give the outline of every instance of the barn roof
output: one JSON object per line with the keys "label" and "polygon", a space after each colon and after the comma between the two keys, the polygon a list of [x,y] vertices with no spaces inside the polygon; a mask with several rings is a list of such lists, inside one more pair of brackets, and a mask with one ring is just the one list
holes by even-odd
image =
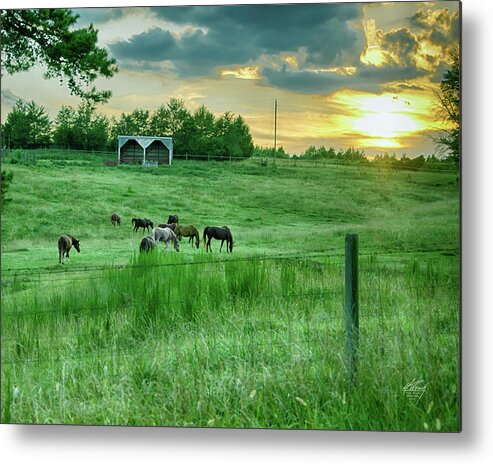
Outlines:
{"label": "barn roof", "polygon": [[138,136],[118,135],[118,145],[120,149],[127,141],[132,140],[136,141],[141,147],[145,149],[155,141],[157,140],[162,142],[168,149],[172,150],[173,142],[172,137],[164,137],[142,136]]}

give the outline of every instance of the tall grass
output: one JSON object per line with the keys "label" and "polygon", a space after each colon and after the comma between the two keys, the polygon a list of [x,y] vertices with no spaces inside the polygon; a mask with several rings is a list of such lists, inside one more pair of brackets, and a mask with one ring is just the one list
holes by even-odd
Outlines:
{"label": "tall grass", "polygon": [[[341,286],[342,269],[339,262],[279,261],[271,260],[188,262],[179,254],[158,252],[134,257],[126,268],[103,271],[98,278],[75,286],[54,286],[49,296],[35,299],[20,296],[4,314],[3,333],[13,335],[4,339],[2,351],[4,370],[2,417],[4,421],[109,424],[399,430],[458,430],[457,312],[458,297],[452,287],[458,276],[432,265],[422,268],[413,262],[398,272],[374,257],[363,264],[360,357],[356,388],[349,392],[345,365],[343,308]],[[429,384],[419,404],[407,398],[401,388],[416,377]]]}

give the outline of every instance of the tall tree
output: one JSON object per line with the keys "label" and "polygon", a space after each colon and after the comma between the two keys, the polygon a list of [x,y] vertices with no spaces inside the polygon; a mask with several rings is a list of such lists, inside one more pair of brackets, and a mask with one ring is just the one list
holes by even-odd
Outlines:
{"label": "tall tree", "polygon": [[437,101],[437,115],[447,126],[435,140],[436,143],[440,149],[448,154],[449,158],[458,164],[460,160],[460,89],[461,85],[460,78],[460,55],[459,50],[457,47],[451,54],[451,63],[450,68],[446,71],[440,84],[440,90],[435,93]]}
{"label": "tall tree", "polygon": [[94,105],[86,101],[81,103],[76,110],[68,106],[63,106],[57,116],[55,123],[54,139],[55,143],[61,146],[87,150],[95,149],[97,150],[104,149],[108,141],[109,133],[109,120],[104,116],[96,113]]}
{"label": "tall tree", "polygon": [[44,107],[37,105],[34,101],[28,102],[18,99],[7,116],[2,133],[3,143],[9,148],[36,148],[46,146],[51,143],[51,123],[47,115]]}
{"label": "tall tree", "polygon": [[95,86],[89,87],[98,76],[111,77],[118,71],[115,59],[109,58],[106,50],[97,46],[98,31],[91,25],[86,28],[73,28],[80,16],[67,9],[31,9],[27,10],[0,10],[1,29],[0,34],[1,43],[2,63],[6,71],[11,74],[29,70],[38,63],[46,65],[45,78],[53,78],[66,79],[68,87],[73,94],[95,102],[104,102],[110,98],[111,92],[107,90],[98,91]]}
{"label": "tall tree", "polygon": [[147,136],[151,135],[150,122],[150,114],[149,110],[140,109],[136,109],[129,113],[122,113],[119,120],[113,119],[110,132],[111,132],[110,142],[112,146],[116,147],[118,143],[118,135]]}
{"label": "tall tree", "polygon": [[173,137],[174,150],[178,153],[183,153],[186,151],[187,135],[183,132],[187,121],[192,117],[190,113],[185,106],[183,100],[171,98],[166,106],[162,105],[152,114],[150,121],[150,135],[157,136],[169,136]]}

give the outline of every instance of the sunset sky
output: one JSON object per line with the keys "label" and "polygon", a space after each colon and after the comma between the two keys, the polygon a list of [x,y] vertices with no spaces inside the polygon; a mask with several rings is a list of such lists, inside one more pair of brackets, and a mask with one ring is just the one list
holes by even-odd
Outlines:
{"label": "sunset sky", "polygon": [[[288,153],[301,153],[310,145],[340,148],[353,147],[363,149],[370,155],[386,152],[412,156],[433,154],[434,148],[430,135],[439,124],[433,116],[435,100],[433,95],[447,67],[448,52],[459,45],[460,23],[458,1],[436,2],[340,3],[281,5],[245,5],[176,7],[89,8],[75,10],[80,16],[77,26],[87,26],[91,21],[99,31],[99,41],[118,62],[120,72],[110,80],[97,80],[98,87],[112,90],[113,96],[107,104],[98,107],[98,111],[112,117],[139,108],[153,110],[173,97],[182,99],[191,111],[203,104],[218,115],[228,111],[242,115],[250,127],[255,144],[272,147],[274,126],[274,99],[279,100],[278,142]],[[53,119],[62,105],[78,106],[79,101],[55,80],[43,80],[41,67],[25,73],[2,77],[1,109],[3,121],[17,98],[32,100],[44,107]]]}

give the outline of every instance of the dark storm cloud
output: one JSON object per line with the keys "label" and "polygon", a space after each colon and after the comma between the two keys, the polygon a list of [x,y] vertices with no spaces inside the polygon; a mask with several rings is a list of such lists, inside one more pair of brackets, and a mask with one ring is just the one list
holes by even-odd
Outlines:
{"label": "dark storm cloud", "polygon": [[263,69],[262,74],[268,81],[272,85],[293,91],[298,92],[317,94],[329,94],[341,88],[357,90],[371,91],[373,92],[381,90],[381,86],[386,83],[392,82],[409,80],[424,75],[425,71],[416,68],[412,66],[406,66],[392,65],[383,67],[369,66],[365,66],[359,69],[353,75],[344,75],[333,72],[295,71],[291,70],[286,67],[279,69],[267,68]]}
{"label": "dark storm cloud", "polygon": [[400,28],[398,29],[394,29],[386,33],[381,33],[380,35],[381,45],[382,49],[389,53],[393,58],[396,64],[400,64],[406,66],[414,65],[415,61],[415,56],[419,47],[418,41],[415,35],[407,28]]}
{"label": "dark storm cloud", "polygon": [[286,68],[281,69],[265,68],[262,71],[262,75],[273,86],[297,92],[316,94],[327,94],[342,87],[347,87],[348,77],[335,73],[325,73],[309,71],[304,71],[290,70]]}
{"label": "dark storm cloud", "polygon": [[[171,60],[174,64],[177,72],[182,76],[209,74],[217,66],[249,64],[263,55],[282,53],[294,53],[303,48],[307,52],[307,65],[328,66],[340,57],[353,57],[353,62],[357,59],[364,45],[364,38],[361,30],[355,30],[347,21],[360,19],[362,6],[353,4],[313,4],[311,5],[255,5],[233,6],[170,7],[152,8],[151,11],[160,18],[179,25],[205,29],[191,32],[178,37],[171,36],[168,31],[161,30],[162,43],[156,40],[146,42],[148,38],[156,39],[159,34],[155,29],[150,36],[148,31],[135,36],[126,41],[115,43],[109,47],[118,60],[136,59],[144,54],[148,60]],[[169,43],[172,37],[174,43]]]}
{"label": "dark storm cloud", "polygon": [[171,59],[176,56],[177,45],[175,39],[169,31],[164,30],[155,28],[140,34],[132,36],[129,40],[116,43],[110,46],[113,54],[117,59],[126,59],[142,61],[161,61]]}

